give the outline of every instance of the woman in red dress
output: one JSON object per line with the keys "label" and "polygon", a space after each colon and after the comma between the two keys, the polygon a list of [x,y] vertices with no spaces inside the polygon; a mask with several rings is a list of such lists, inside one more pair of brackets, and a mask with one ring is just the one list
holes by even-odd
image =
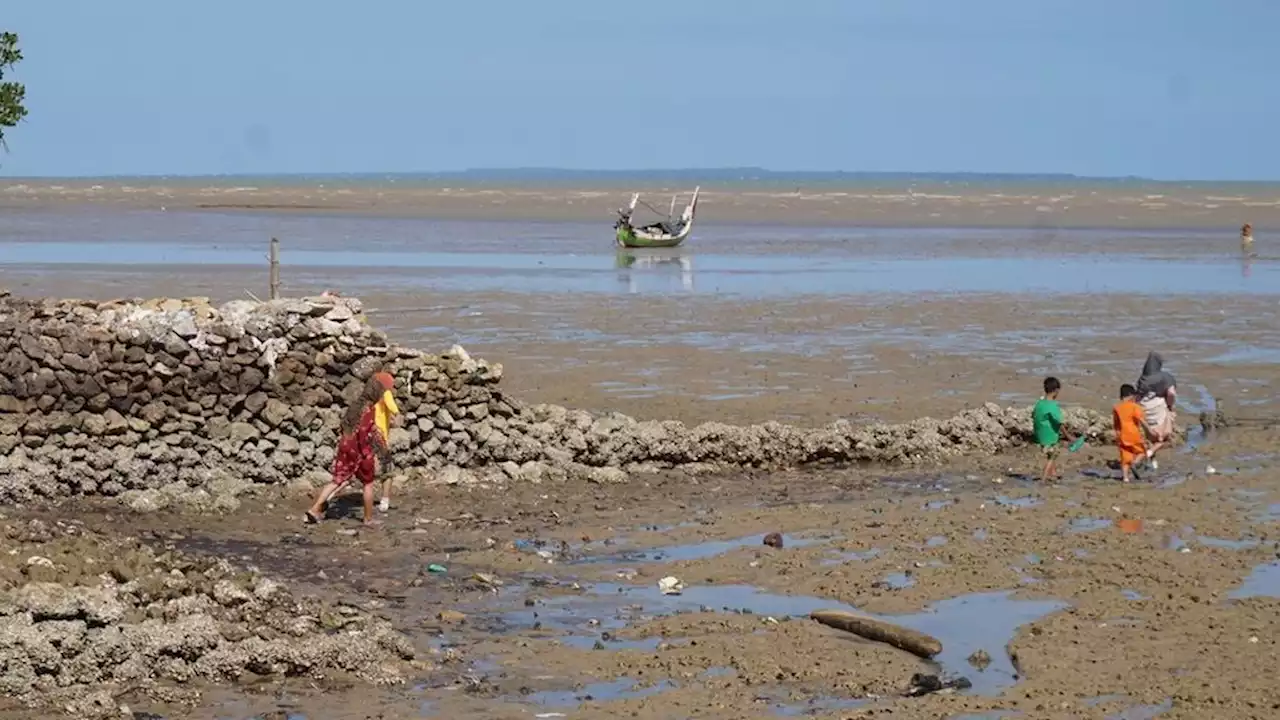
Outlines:
{"label": "woman in red dress", "polygon": [[305,522],[311,525],[322,520],[329,498],[353,478],[358,478],[362,484],[364,520],[364,525],[377,525],[373,512],[374,481],[377,474],[379,458],[386,450],[383,438],[376,425],[374,408],[388,388],[379,376],[385,375],[381,373],[368,381],[361,394],[345,411],[341,420],[340,435],[332,472],[332,482],[322,488],[311,507],[305,514]]}

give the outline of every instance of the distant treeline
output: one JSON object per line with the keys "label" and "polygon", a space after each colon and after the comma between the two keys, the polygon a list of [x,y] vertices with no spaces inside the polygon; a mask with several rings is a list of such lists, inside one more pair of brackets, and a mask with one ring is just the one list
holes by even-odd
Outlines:
{"label": "distant treeline", "polygon": [[500,168],[418,173],[322,173],[80,178],[84,180],[95,180],[217,184],[307,185],[321,183],[340,185],[414,185],[435,186],[455,184],[468,186],[487,185],[510,186],[514,185],[671,186],[694,186],[730,187],[757,186],[797,189],[820,186],[871,187],[990,186],[1127,186],[1157,185],[1172,186],[1270,186],[1278,183],[1214,181],[1160,181],[1138,177],[1091,177],[1060,173],[1028,174],[1006,173],[932,173],[833,171],[777,171],[754,167],[627,170],[596,170],[536,168]]}

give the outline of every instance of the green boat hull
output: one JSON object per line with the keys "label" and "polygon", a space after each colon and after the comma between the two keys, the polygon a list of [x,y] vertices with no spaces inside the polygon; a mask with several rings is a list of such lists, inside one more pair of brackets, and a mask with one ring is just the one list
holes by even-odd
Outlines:
{"label": "green boat hull", "polygon": [[626,248],[671,248],[679,246],[687,237],[687,233],[667,238],[655,239],[637,235],[631,227],[619,227],[616,231],[616,242],[619,247]]}
{"label": "green boat hull", "polygon": [[[677,196],[673,196],[670,210],[665,221],[637,227],[632,224],[632,216],[640,198],[639,193],[633,193],[629,206],[618,211],[619,218],[615,225],[615,243],[617,247],[629,249],[662,248],[674,248],[682,244],[691,234],[701,187],[695,187],[689,204],[679,216],[675,216]],[[646,202],[645,207],[654,210]],[[660,217],[661,211],[655,211]]]}

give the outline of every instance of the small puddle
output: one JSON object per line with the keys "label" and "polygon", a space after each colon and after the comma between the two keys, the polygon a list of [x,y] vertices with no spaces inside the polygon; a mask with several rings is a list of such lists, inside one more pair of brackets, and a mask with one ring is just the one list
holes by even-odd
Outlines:
{"label": "small puddle", "polygon": [[1132,601],[1139,601],[1147,599],[1147,597],[1134,590],[1128,589],[1122,589],[1121,593],[1125,599]]}
{"label": "small puddle", "polygon": [[665,640],[659,637],[654,637],[631,640],[618,639],[613,637],[608,633],[603,633],[599,636],[593,635],[572,635],[560,638],[560,642],[565,646],[580,649],[596,649],[600,647],[610,650],[637,650],[649,652],[656,651],[660,645],[665,644],[673,646],[679,646],[685,643],[680,639]]}
{"label": "small puddle", "polygon": [[1113,522],[1107,518],[1086,517],[1071,519],[1068,524],[1070,532],[1091,532],[1104,529],[1112,526]]}
{"label": "small puddle", "polygon": [[1260,540],[1253,538],[1243,538],[1239,540],[1233,540],[1208,536],[1198,536],[1196,541],[1206,546],[1234,550],[1241,550],[1254,548],[1259,546]]}
{"label": "small puddle", "polygon": [[1107,716],[1107,720],[1154,720],[1163,714],[1170,711],[1173,707],[1173,703],[1172,699],[1168,699],[1158,704],[1133,706],[1118,713]]}
{"label": "small puddle", "polygon": [[1040,504],[1042,501],[1039,497],[1032,495],[1024,496],[1016,498],[1012,498],[1006,495],[996,495],[995,502],[999,505],[1008,507],[1023,508],[1032,507]]}
{"label": "small puddle", "polygon": [[1280,363],[1280,348],[1276,348],[1253,345],[1244,345],[1224,351],[1224,352],[1206,361],[1217,364],[1275,364]]}
{"label": "small puddle", "polygon": [[886,587],[893,590],[899,590],[909,588],[916,584],[914,579],[909,573],[891,573],[878,583],[882,587]]}
{"label": "small puddle", "polygon": [[1083,699],[1083,703],[1088,707],[1094,707],[1124,700],[1129,696],[1122,693],[1112,693]]}
{"label": "small puddle", "polygon": [[1255,521],[1265,523],[1280,522],[1280,503],[1274,503],[1268,505],[1266,509],[1261,513],[1255,516]]}
{"label": "small puddle", "polygon": [[819,697],[800,702],[784,702],[771,700],[770,709],[773,714],[782,717],[797,717],[830,713],[853,709],[864,706],[869,702],[864,698],[851,698]]}
{"label": "small puddle", "polygon": [[609,701],[643,697],[674,689],[674,684],[668,680],[662,680],[650,685],[642,686],[631,678],[620,678],[612,681],[591,683],[578,690],[544,691],[535,692],[522,698],[525,702],[552,707],[571,707],[587,701]]}
{"label": "small puddle", "polygon": [[937,535],[927,539],[926,543],[926,547],[940,547],[945,545],[949,542],[947,536]]}
{"label": "small puddle", "polygon": [[[656,584],[643,586],[601,583],[589,586],[587,595],[549,598],[535,609],[506,612],[503,618],[511,627],[539,627],[581,632],[585,624],[597,631],[620,628],[649,618],[688,612],[736,612],[779,618],[804,617],[815,610],[832,609],[859,612],[856,608],[823,598],[772,594],[748,585],[703,585],[686,587],[680,595],[662,595]],[[1013,600],[1011,591],[970,594],[938,602],[920,613],[884,618],[939,638],[945,648],[937,660],[945,672],[968,677],[974,685],[969,692],[990,695],[1014,684],[1017,676],[1005,648],[1019,627],[1068,606],[1058,600]],[[966,659],[980,648],[992,656],[992,662],[984,671],[975,672]]]}
{"label": "small puddle", "polygon": [[[759,534],[739,538],[650,548],[645,550],[627,551],[578,559],[574,564],[587,564],[633,562],[672,562],[701,560],[717,556],[742,548],[752,547],[775,550],[769,546],[764,545],[765,534]],[[783,551],[788,548],[802,547],[831,541],[832,537],[817,538],[783,534]]]}
{"label": "small puddle", "polygon": [[1280,561],[1256,566],[1237,589],[1229,593],[1228,597],[1234,599],[1243,599],[1253,597],[1265,597],[1280,598]]}
{"label": "small puddle", "polygon": [[1208,442],[1208,438],[1203,426],[1198,425],[1187,431],[1183,445],[1178,451],[1182,454],[1194,454],[1204,445]]}
{"label": "small puddle", "polygon": [[928,510],[940,510],[960,502],[958,498],[952,499],[933,500],[925,503],[924,502],[923,509]]}
{"label": "small puddle", "polygon": [[1018,576],[1020,584],[1027,585],[1034,585],[1042,581],[1038,578],[1027,573],[1025,568],[1017,566],[1011,566],[1011,568]]}
{"label": "small puddle", "polygon": [[829,558],[822,561],[822,565],[833,565],[840,564],[851,561],[868,561],[880,555],[882,551],[878,548],[872,548],[865,550],[861,550],[840,552],[836,558]]}
{"label": "small puddle", "polygon": [[[1189,414],[1196,414],[1202,412],[1211,412],[1217,409],[1216,400],[1208,390],[1203,385],[1192,385],[1191,387],[1199,397],[1199,401],[1184,402]],[[1208,442],[1208,437],[1203,426],[1197,425],[1188,430],[1183,446],[1178,450],[1182,454],[1194,454]]]}

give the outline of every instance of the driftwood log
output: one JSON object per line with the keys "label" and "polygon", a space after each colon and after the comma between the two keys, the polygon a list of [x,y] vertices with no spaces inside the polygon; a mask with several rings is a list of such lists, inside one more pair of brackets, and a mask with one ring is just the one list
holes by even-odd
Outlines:
{"label": "driftwood log", "polygon": [[819,610],[811,613],[810,617],[818,622],[831,627],[855,634],[869,640],[888,644],[926,659],[930,659],[943,651],[940,640],[923,633],[869,617],[838,610]]}

